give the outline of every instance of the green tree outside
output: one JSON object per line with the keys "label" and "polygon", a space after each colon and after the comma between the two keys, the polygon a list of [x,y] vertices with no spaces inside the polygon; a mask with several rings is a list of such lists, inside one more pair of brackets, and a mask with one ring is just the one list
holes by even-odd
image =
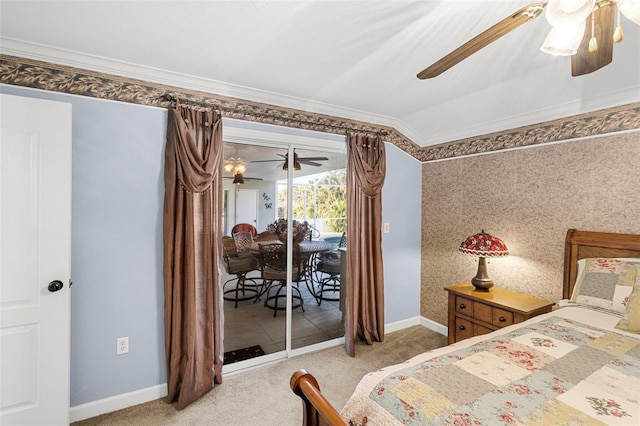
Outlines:
{"label": "green tree outside", "polygon": [[[340,233],[346,231],[346,169],[330,171],[318,179],[310,180],[306,183],[295,183],[293,189],[293,218],[300,218],[306,220],[317,218],[323,218],[327,227],[334,232]],[[283,186],[278,192],[279,217],[285,217],[287,193],[286,186]]]}

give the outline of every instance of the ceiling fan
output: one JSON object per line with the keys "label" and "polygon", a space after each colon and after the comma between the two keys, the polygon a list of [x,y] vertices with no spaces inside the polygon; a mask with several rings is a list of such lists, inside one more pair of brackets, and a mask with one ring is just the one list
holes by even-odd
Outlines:
{"label": "ceiling fan", "polygon": [[[536,18],[544,11],[552,29],[541,48],[544,52],[556,55],[571,56],[571,70],[574,77],[590,73],[607,65],[612,61],[613,43],[622,41],[623,33],[620,23],[620,13],[640,26],[640,0],[550,0],[546,2],[537,2],[523,7],[459,47],[416,75],[420,79],[433,78],[520,26]],[[617,26],[614,31],[614,14],[616,6],[618,10]]]}
{"label": "ceiling fan", "polygon": [[[316,161],[326,161],[329,159],[326,157],[299,157],[294,149],[294,160],[293,158],[294,170],[301,170],[301,164],[317,167],[321,166],[322,164]],[[283,170],[287,170],[289,162],[288,159],[288,153],[283,155],[281,154],[276,154],[281,157],[281,159],[263,160],[257,160],[251,161],[252,163],[265,162],[283,162],[282,167]],[[280,167],[280,165],[277,166]]]}
{"label": "ceiling fan", "polygon": [[233,184],[244,184],[246,179],[247,180],[252,180],[259,181],[263,180],[262,178],[246,177],[244,177],[242,173],[237,171],[236,171],[233,177],[224,177],[224,179],[233,179]]}
{"label": "ceiling fan", "polygon": [[233,172],[233,177],[224,177],[224,179],[233,179],[233,184],[244,184],[246,180],[263,180],[262,178],[244,177],[243,174],[246,170],[246,162],[240,158],[234,158],[232,157],[224,161],[223,168],[225,172]]}

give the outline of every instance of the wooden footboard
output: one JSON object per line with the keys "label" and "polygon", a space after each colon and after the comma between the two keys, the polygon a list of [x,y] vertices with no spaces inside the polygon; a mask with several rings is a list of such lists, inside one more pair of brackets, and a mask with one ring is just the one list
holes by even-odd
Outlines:
{"label": "wooden footboard", "polygon": [[301,369],[296,371],[292,376],[290,380],[290,386],[294,393],[302,399],[303,405],[303,415],[302,426],[347,426],[347,424],[341,417],[339,413],[322,394],[317,381],[314,376],[309,373],[305,370]]}

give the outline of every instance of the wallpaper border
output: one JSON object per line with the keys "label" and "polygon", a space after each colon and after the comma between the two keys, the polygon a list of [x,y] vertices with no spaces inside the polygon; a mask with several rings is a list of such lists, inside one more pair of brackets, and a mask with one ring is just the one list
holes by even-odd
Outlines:
{"label": "wallpaper border", "polygon": [[170,107],[172,103],[162,99],[167,95],[207,105],[219,109],[224,117],[336,134],[345,134],[347,130],[385,134],[384,139],[420,161],[425,162],[528,146],[592,136],[640,128],[640,102],[542,123],[425,147],[421,147],[392,127],[262,103],[133,79],[61,65],[0,54],[0,83],[44,90],[157,107]]}

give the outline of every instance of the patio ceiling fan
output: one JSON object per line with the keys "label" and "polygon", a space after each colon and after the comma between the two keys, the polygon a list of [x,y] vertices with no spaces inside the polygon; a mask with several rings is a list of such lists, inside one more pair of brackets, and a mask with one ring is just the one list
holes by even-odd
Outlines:
{"label": "patio ceiling fan", "polygon": [[246,170],[246,162],[239,157],[235,158],[232,157],[224,161],[224,165],[223,168],[226,173],[233,172],[233,177],[229,176],[225,176],[224,179],[233,179],[233,184],[244,184],[246,180],[254,180],[258,181],[263,180],[262,178],[244,177],[243,174]]}
{"label": "patio ceiling fan", "polygon": [[244,177],[242,173],[237,171],[236,170],[233,177],[224,177],[224,179],[233,179],[233,184],[244,184],[246,179],[247,180],[251,180],[258,181],[264,180],[262,178],[246,177]]}
{"label": "patio ceiling fan", "polygon": [[[613,44],[623,40],[623,32],[620,23],[620,13],[633,22],[640,25],[640,0],[550,0],[546,2],[538,2],[525,6],[459,47],[416,75],[420,79],[434,78],[463,60],[522,25],[536,18],[544,11],[552,29],[540,50],[553,55],[571,56],[571,72],[574,77],[590,73],[612,63]],[[614,31],[614,14],[616,6],[618,11],[617,25]]]}
{"label": "patio ceiling fan", "polygon": [[[317,167],[321,166],[322,164],[316,161],[326,161],[329,159],[326,157],[299,157],[294,149],[294,160],[293,158],[294,170],[301,170],[301,164]],[[252,163],[267,162],[282,162],[282,165],[279,164],[278,167],[282,167],[283,170],[287,170],[289,162],[288,159],[288,154],[276,154],[281,157],[281,159],[261,160],[257,160],[251,161]]]}

